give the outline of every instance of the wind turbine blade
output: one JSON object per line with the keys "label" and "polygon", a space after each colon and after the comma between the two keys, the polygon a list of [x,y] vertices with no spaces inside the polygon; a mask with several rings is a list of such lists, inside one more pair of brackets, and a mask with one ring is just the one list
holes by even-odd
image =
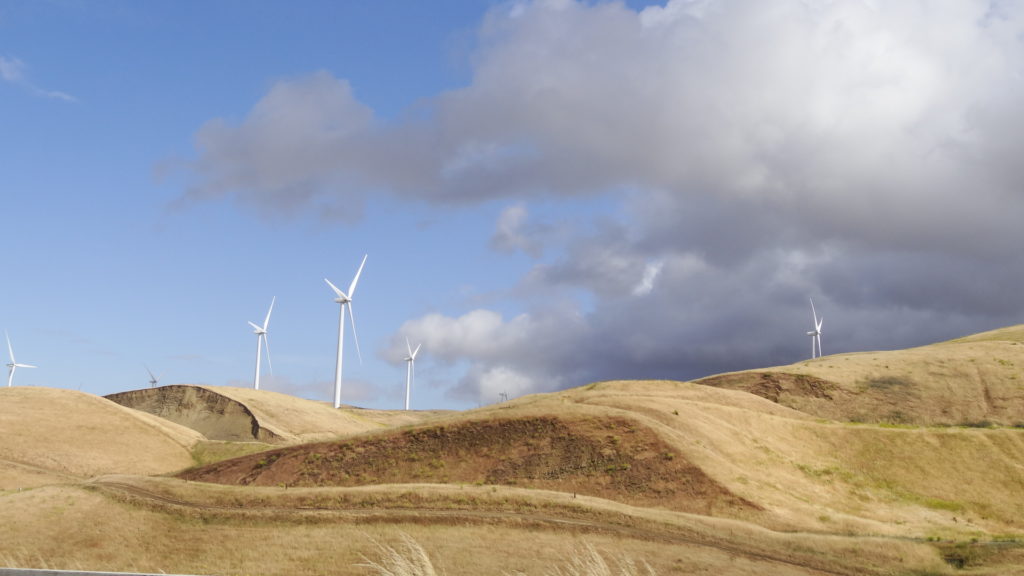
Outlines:
{"label": "wind turbine blade", "polygon": [[357,350],[357,355],[361,364],[362,364],[361,354],[359,344],[358,337],[356,332],[356,328],[354,320],[354,316],[353,309],[351,301],[347,304],[353,332],[353,338],[354,338]]}
{"label": "wind turbine blade", "polygon": [[269,321],[274,304],[276,300],[276,296],[272,298],[272,302],[269,309],[267,314],[263,325],[263,329],[266,330],[269,324]]}
{"label": "wind turbine blade", "polygon": [[157,379],[148,367],[149,366],[144,366],[150,376],[151,380],[157,380]]}
{"label": "wind turbine blade", "polygon": [[364,257],[358,270],[352,282],[349,287],[348,296],[349,298],[353,298],[355,289],[366,261],[368,255],[364,255]]}
{"label": "wind turbine blade", "polygon": [[266,349],[267,358],[269,370],[271,375],[273,375],[273,371],[269,346],[269,342],[268,335],[266,333],[262,334],[262,335]]}
{"label": "wind turbine blade", "polygon": [[410,342],[409,342],[408,338],[406,338],[407,348],[408,354],[410,358],[414,355],[413,354]]}
{"label": "wind turbine blade", "polygon": [[34,365],[22,364],[18,363],[20,364],[15,364],[15,366],[25,368],[36,368],[38,367]]}
{"label": "wind turbine blade", "polygon": [[261,327],[250,321],[247,323],[253,328],[258,331],[262,331],[265,329]]}
{"label": "wind turbine blade", "polygon": [[413,350],[410,356],[414,360],[418,353],[422,344],[421,342],[420,344],[418,344],[415,350]]}
{"label": "wind turbine blade", "polygon": [[339,298],[347,299],[348,298],[343,292],[327,279],[325,278],[325,282],[329,285]]}
{"label": "wind turbine blade", "polygon": [[818,322],[815,309],[813,305],[813,299],[809,298],[812,309],[812,315],[814,319],[815,325]]}
{"label": "wind turbine blade", "polygon": [[5,330],[5,336],[7,343],[7,344],[9,351],[9,357],[12,364],[15,363],[15,360],[8,333]]}

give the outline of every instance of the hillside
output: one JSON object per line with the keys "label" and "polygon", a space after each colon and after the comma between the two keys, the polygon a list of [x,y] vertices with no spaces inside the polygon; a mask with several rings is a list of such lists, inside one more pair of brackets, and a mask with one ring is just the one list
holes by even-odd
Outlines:
{"label": "hillside", "polygon": [[0,488],[6,489],[44,484],[72,477],[86,477],[114,472],[145,475],[172,472],[193,465],[191,450],[203,437],[194,431],[159,418],[120,406],[96,396],[69,390],[29,387],[0,388]]}
{"label": "hillside", "polygon": [[724,374],[698,380],[700,384],[749,392],[812,415],[839,421],[940,426],[1024,425],[1024,328],[1023,324],[954,340],[906,350],[836,354],[779,367]]}
{"label": "hillside", "polygon": [[[635,505],[753,520],[776,529],[898,534],[911,530],[922,537],[946,535],[969,529],[1011,531],[1024,509],[1017,487],[1024,484],[1024,433],[1011,429],[895,428],[844,424],[816,419],[745,393],[680,382],[606,382],[564,392],[534,396],[465,414],[460,418],[407,429],[276,450],[187,471],[182,478],[238,485],[307,486],[357,486],[381,484],[434,483],[497,484],[584,494]],[[964,462],[985,462],[983,467]]]}
{"label": "hillside", "polygon": [[349,408],[335,410],[330,405],[270,391],[221,386],[203,386],[171,385],[112,394],[105,397],[121,405],[148,413],[196,430],[210,440],[285,443],[295,443],[312,441],[379,429],[400,423],[410,423],[428,419],[437,413],[426,411],[369,411]]}
{"label": "hillside", "polygon": [[[461,413],[390,413],[354,409],[315,411],[326,405],[246,389],[196,388],[135,394],[136,398],[195,414],[191,425],[232,426],[246,442],[195,443],[191,457],[209,464],[150,472],[104,468],[122,474],[83,481],[79,475],[31,491],[0,491],[0,514],[13,521],[0,524],[0,564],[39,564],[35,557],[48,559],[49,566],[229,574],[367,574],[359,565],[409,534],[423,545],[445,574],[548,574],[583,542],[650,563],[657,574],[927,575],[1024,575],[1024,429],[975,422],[1016,422],[1021,326],[913,349],[830,356],[789,366],[721,375],[698,382],[610,380],[556,393],[534,395]],[[147,426],[165,420],[86,395],[52,390],[77,403],[60,411],[91,412],[97,404]],[[9,478],[55,473],[39,459],[3,467]],[[126,450],[122,444],[97,437],[92,451]],[[88,420],[98,430],[124,425],[113,417]],[[211,457],[197,457],[199,446],[224,449]],[[59,416],[37,413],[33,418],[55,423]],[[166,422],[167,437],[183,428]],[[235,450],[259,452],[226,459]],[[39,444],[39,455],[58,448]],[[57,450],[52,462],[69,458]]]}

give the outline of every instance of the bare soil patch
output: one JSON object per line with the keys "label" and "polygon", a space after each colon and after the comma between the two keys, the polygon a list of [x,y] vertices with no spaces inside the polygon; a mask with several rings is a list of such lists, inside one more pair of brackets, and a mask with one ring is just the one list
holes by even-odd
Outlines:
{"label": "bare soil patch", "polygon": [[278,435],[262,426],[250,410],[242,403],[203,387],[178,385],[138,390],[108,395],[107,399],[127,407],[149,413],[193,429],[212,440],[235,441],[258,441],[269,442],[277,439]]}
{"label": "bare soil patch", "polygon": [[432,483],[501,484],[589,495],[637,505],[657,506],[680,511],[708,514],[739,508],[756,510],[757,506],[733,494],[675,451],[651,429],[623,417],[610,418],[537,416],[520,418],[479,420],[388,433],[344,441],[297,446],[226,461],[181,473],[185,479],[226,484],[274,486],[354,486],[378,484]]}

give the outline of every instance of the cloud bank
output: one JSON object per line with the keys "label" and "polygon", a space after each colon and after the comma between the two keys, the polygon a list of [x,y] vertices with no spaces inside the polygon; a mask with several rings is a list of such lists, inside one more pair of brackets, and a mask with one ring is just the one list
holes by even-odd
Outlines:
{"label": "cloud bank", "polygon": [[[824,352],[907,346],[1020,321],[1024,193],[1024,70],[1024,2],[953,0],[889,3],[852,0],[675,0],[637,12],[619,3],[542,0],[503,5],[482,20],[471,83],[433,97],[426,118],[388,123],[376,118],[345,81],[324,72],[278,82],[241,123],[212,120],[199,130],[191,198],[227,196],[268,211],[315,209],[334,218],[356,218],[365,193],[386,193],[443,206],[507,200],[489,243],[495,250],[545,256],[521,282],[533,292],[588,295],[554,311],[523,301],[523,314],[508,319],[486,309],[455,317],[428,315],[401,328],[437,360],[469,366],[452,394],[491,400],[497,390],[521,394],[619,377],[689,378],[718,371],[790,362],[810,354],[800,337],[810,324],[809,295],[824,316]],[[611,193],[622,207],[616,218],[569,238],[539,234],[545,223],[531,221],[529,203],[551,197],[571,202]]]}

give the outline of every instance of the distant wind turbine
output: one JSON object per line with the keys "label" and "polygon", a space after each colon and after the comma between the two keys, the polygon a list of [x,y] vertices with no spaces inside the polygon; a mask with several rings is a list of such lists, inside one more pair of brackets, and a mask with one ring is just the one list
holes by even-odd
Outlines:
{"label": "distant wind turbine", "polygon": [[[812,347],[812,359],[816,357],[821,357],[821,336],[823,317],[819,319],[814,308],[812,298],[810,301],[814,323],[814,330],[807,332],[807,335],[811,337]],[[814,355],[816,351],[817,356]]]}
{"label": "distant wind turbine", "polygon": [[358,281],[368,256],[364,255],[360,266],[348,289],[347,293],[342,291],[325,278],[325,281],[336,294],[335,302],[340,304],[340,311],[338,335],[338,343],[335,378],[334,397],[334,408],[341,408],[341,392],[345,312],[346,307],[348,308],[351,325],[359,359],[362,364],[354,320],[354,314],[352,308],[352,301]]}
{"label": "distant wind turbine", "polygon": [[148,374],[149,372],[150,379],[149,381],[150,387],[154,387],[158,384],[159,378],[160,377],[155,376],[151,370],[147,367],[146,367]]}
{"label": "distant wind turbine", "polygon": [[9,351],[10,363],[7,364],[9,370],[8,387],[12,387],[13,377],[17,367],[26,368],[36,368],[36,366],[32,365],[17,363],[15,359],[9,337],[9,336],[5,330],[5,335]]}
{"label": "distant wind turbine", "polygon": [[405,404],[405,409],[407,412],[410,408],[410,392],[412,383],[415,377],[415,370],[414,366],[415,358],[419,351],[421,346],[421,343],[417,345],[415,350],[412,349],[408,339],[406,337],[408,355],[404,358],[407,363],[407,380]]}
{"label": "distant wind turbine", "polygon": [[260,377],[260,371],[262,346],[265,342],[267,349],[267,354],[268,364],[272,374],[272,365],[270,357],[269,343],[267,333],[269,321],[274,304],[276,300],[276,295],[273,299],[262,326],[256,324],[250,321],[248,324],[254,328],[254,332],[257,336],[257,347],[254,382],[254,389],[259,391]]}

